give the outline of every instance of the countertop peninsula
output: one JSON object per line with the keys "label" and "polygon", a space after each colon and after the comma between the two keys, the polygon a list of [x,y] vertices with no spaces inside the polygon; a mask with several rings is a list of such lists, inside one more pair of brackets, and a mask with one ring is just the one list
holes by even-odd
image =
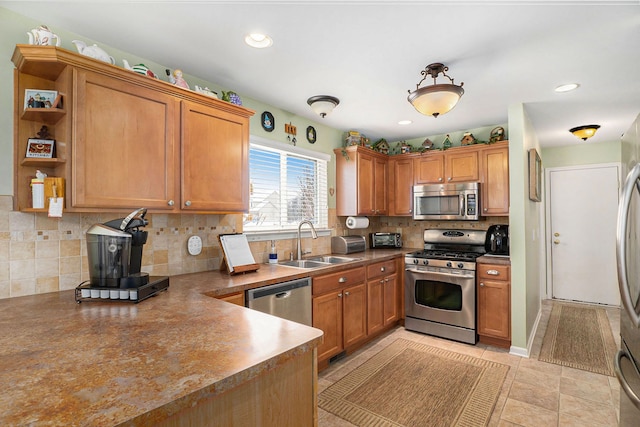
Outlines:
{"label": "countertop peninsula", "polygon": [[213,297],[301,277],[311,276],[401,255],[409,250],[377,250],[345,255],[360,259],[351,263],[312,270],[264,264],[256,272],[233,276],[217,271],[171,276],[168,290],[139,303],[101,301],[76,303],[74,290],[0,300],[0,381],[4,386],[0,397],[0,425],[70,426],[75,425],[107,426],[128,425],[152,425],[214,396],[219,395],[303,353],[313,351],[322,339],[322,331],[222,301]]}

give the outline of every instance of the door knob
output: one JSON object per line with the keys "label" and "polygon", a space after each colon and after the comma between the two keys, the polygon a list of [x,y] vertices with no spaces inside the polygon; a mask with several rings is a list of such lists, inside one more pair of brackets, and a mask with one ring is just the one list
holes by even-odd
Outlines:
{"label": "door knob", "polygon": [[552,243],[556,244],[556,245],[560,243],[560,241],[558,240],[554,240],[554,242]]}

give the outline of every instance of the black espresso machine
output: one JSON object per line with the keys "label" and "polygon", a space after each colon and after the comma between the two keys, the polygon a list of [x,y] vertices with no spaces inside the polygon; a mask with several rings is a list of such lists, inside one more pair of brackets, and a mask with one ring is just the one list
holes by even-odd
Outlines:
{"label": "black espresso machine", "polygon": [[80,302],[84,300],[122,300],[138,302],[155,295],[159,292],[169,287],[169,277],[155,277],[141,271],[143,245],[147,242],[148,232],[140,229],[149,223],[145,218],[146,208],[140,208],[124,218],[115,219],[102,224],[96,224],[90,227],[86,233],[87,251],[90,278],[89,283],[83,283],[76,288],[76,301]]}

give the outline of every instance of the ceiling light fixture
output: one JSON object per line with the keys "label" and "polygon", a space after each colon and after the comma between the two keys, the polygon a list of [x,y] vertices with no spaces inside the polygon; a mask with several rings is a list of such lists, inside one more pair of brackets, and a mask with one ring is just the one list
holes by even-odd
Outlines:
{"label": "ceiling light fixture", "polygon": [[410,120],[402,120],[398,122],[398,125],[408,125],[412,123],[412,121]]}
{"label": "ceiling light fixture", "polygon": [[245,43],[252,47],[257,48],[265,48],[269,47],[273,44],[273,40],[268,35],[257,33],[252,33],[245,36]]}
{"label": "ceiling light fixture", "polygon": [[600,127],[599,125],[585,125],[583,126],[575,127],[569,130],[573,134],[584,141],[593,136]]}
{"label": "ceiling light fixture", "polygon": [[[461,97],[464,93],[462,82],[459,86],[454,84],[454,80],[445,73],[449,68],[441,63],[432,63],[425,68],[421,73],[424,77],[417,83],[415,92],[409,91],[408,101],[412,104],[417,111],[425,115],[431,115],[435,117],[448,112],[453,109]],[[435,80],[433,85],[420,88],[420,84],[427,78],[428,74]],[[436,84],[436,79],[440,73],[449,79],[451,83],[441,84]]]}
{"label": "ceiling light fixture", "polygon": [[577,89],[580,85],[576,83],[570,83],[568,84],[564,84],[559,86],[554,89],[555,91],[560,93],[565,92],[571,91]]}
{"label": "ceiling light fixture", "polygon": [[333,110],[340,102],[338,98],[332,96],[326,95],[319,95],[308,98],[307,102],[314,112],[324,118],[333,111]]}

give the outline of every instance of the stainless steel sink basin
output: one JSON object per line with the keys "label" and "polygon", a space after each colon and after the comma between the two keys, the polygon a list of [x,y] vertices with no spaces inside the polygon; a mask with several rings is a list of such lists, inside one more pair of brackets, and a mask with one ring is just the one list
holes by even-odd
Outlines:
{"label": "stainless steel sink basin", "polygon": [[308,260],[327,263],[332,264],[337,264],[361,260],[363,258],[354,258],[344,257],[329,255],[323,256],[317,256],[308,258]]}
{"label": "stainless steel sink basin", "polygon": [[325,262],[321,262],[313,260],[304,259],[302,260],[296,260],[279,262],[278,265],[293,267],[311,269],[309,268],[313,268],[326,267],[332,264]]}

